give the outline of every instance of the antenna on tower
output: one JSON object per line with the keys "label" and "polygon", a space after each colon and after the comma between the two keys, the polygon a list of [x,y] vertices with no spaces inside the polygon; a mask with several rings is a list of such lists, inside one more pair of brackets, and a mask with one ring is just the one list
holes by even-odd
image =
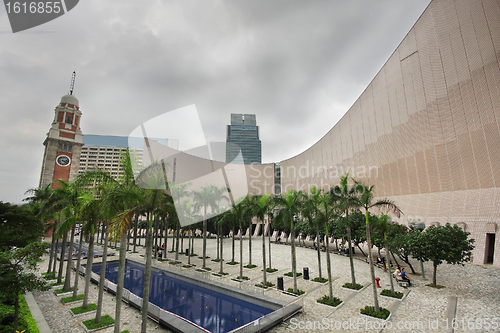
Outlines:
{"label": "antenna on tower", "polygon": [[76,72],[75,70],[72,74],[72,77],[70,87],[70,93],[68,94],[72,95],[73,93],[75,81],[76,76]]}

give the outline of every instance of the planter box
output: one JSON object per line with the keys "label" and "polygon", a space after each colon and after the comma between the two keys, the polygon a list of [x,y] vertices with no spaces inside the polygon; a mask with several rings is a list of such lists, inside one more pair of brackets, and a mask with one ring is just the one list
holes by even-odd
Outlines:
{"label": "planter box", "polygon": [[378,295],[378,296],[386,299],[393,300],[402,301],[406,296],[407,295],[402,295],[404,296],[400,299],[395,297],[393,297],[382,295]]}
{"label": "planter box", "polygon": [[353,289],[342,287],[341,287],[342,289],[347,290],[353,292],[360,292],[365,288],[358,289],[360,290]]}
{"label": "planter box", "polygon": [[98,310],[94,310],[78,314],[74,314],[71,310],[69,310],[73,317],[77,317],[82,316],[88,314],[96,313],[97,311]]}
{"label": "planter box", "polygon": [[92,330],[87,329],[85,325],[84,326],[83,321],[80,325],[83,327],[86,332],[93,332],[104,329],[110,327],[114,326],[114,324],[112,324],[105,326],[94,329],[90,329]]}
{"label": "planter box", "polygon": [[73,294],[73,291],[69,291],[64,293],[57,294],[54,290],[54,294],[57,296],[68,296]]}
{"label": "planter box", "polygon": [[315,303],[319,305],[330,309],[335,309],[333,310],[340,308],[342,305],[343,307],[344,301],[343,301],[338,305],[336,307],[332,306],[317,302],[316,300]]}
{"label": "planter box", "polygon": [[366,315],[359,313],[360,317],[370,320],[376,320],[384,323],[390,320],[390,319],[392,315],[392,313],[385,319],[383,319]]}

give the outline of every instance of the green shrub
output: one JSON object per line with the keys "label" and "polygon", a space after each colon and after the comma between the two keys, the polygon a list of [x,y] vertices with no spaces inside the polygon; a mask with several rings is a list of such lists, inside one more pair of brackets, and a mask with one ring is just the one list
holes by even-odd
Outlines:
{"label": "green shrub", "polygon": [[64,285],[65,282],[63,281],[59,282],[58,284],[58,282],[50,283],[50,286],[55,286]]}
{"label": "green shrub", "polygon": [[298,289],[297,288],[297,293],[294,293],[294,292],[293,288],[287,288],[289,289],[285,290],[293,296],[299,296],[305,293],[305,291]]}
{"label": "green shrub", "polygon": [[92,304],[88,304],[86,309],[83,309],[82,306],[77,307],[69,309],[71,310],[74,315],[75,313],[75,315],[84,313],[97,310],[97,304],[91,303]]}
{"label": "green shrub", "polygon": [[[20,294],[19,297],[19,315],[18,328],[17,328],[19,332],[25,331],[27,333],[39,333],[39,330],[34,319],[33,318],[25,300],[24,295]],[[0,319],[4,318],[8,314],[14,315],[14,305],[9,305],[0,303]],[[9,333],[13,332],[13,323],[7,325],[0,325],[0,333]]]}
{"label": "green shrub", "polygon": [[76,299],[71,296],[62,298],[62,300],[60,300],[64,303],[69,303],[82,300],[84,299],[84,294],[81,294],[77,295]]}
{"label": "green shrub", "polygon": [[72,287],[67,291],[63,291],[62,287],[61,289],[56,289],[55,292],[56,294],[60,294],[64,293],[71,292],[74,290],[74,287]]}
{"label": "green shrub", "polygon": [[273,273],[277,271],[278,271],[278,269],[272,268],[266,268],[266,272],[269,273]]}
{"label": "green shrub", "polygon": [[329,295],[325,295],[321,298],[316,300],[318,301],[316,302],[323,304],[331,306],[336,307],[342,303],[342,302],[339,298],[335,297],[333,297],[333,300],[330,300]]}
{"label": "green shrub", "polygon": [[261,288],[267,289],[269,287],[273,287],[274,285],[274,284],[268,281],[268,283],[267,281],[265,285],[264,282],[259,283],[261,284],[257,284],[254,286]]}
{"label": "green shrub", "polygon": [[219,262],[222,260],[220,259],[213,259],[211,261],[215,262]]}
{"label": "green shrub", "polygon": [[314,282],[324,283],[328,281],[329,280],[325,278],[321,278],[317,277],[311,280]]}
{"label": "green shrub", "polygon": [[87,320],[82,322],[85,327],[89,330],[95,329],[107,326],[115,323],[115,320],[108,315],[105,315],[101,317],[101,322],[96,324],[94,319]]}
{"label": "green shrub", "polygon": [[380,295],[390,297],[401,299],[403,298],[404,294],[400,292],[395,291],[395,292],[394,296],[391,291],[392,290],[386,289],[384,289],[381,293]]}
{"label": "green shrub", "polygon": [[244,267],[250,269],[257,267],[257,265],[252,265],[254,264],[250,265],[246,265],[242,267]]}
{"label": "green shrub", "polygon": [[360,284],[356,284],[356,286],[353,286],[352,283],[346,283],[341,287],[355,290],[359,290],[363,288],[364,287]]}
{"label": "green shrub", "polygon": [[371,316],[377,318],[384,319],[384,320],[388,318],[390,314],[390,312],[389,310],[384,308],[380,308],[380,312],[375,312],[375,310],[373,306],[367,306],[363,309],[360,309],[360,313],[366,315]]}
{"label": "green shrub", "polygon": [[[289,273],[285,273],[284,275],[289,277],[293,277],[293,272],[287,272]],[[303,274],[301,273],[296,272],[296,277],[299,277]]]}
{"label": "green shrub", "polygon": [[233,261],[227,263],[225,264],[231,265],[235,265],[239,264],[239,262]]}

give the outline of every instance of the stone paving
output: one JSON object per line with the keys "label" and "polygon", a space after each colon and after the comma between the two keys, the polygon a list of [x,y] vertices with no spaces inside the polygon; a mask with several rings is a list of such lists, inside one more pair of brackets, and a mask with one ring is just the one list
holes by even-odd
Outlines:
{"label": "stone paving", "polygon": [[[260,239],[252,238],[252,263],[258,266],[252,269],[244,268],[244,275],[250,277],[250,282],[238,283],[230,279],[239,275],[239,265],[231,266],[224,263],[224,271],[230,274],[220,278],[208,273],[195,272],[195,268],[184,269],[177,265],[153,260],[153,265],[183,270],[183,272],[205,277],[222,283],[240,286],[240,288],[290,302],[297,301],[303,305],[303,311],[269,331],[274,333],[291,332],[296,330],[313,332],[327,331],[390,332],[500,332],[500,267],[467,264],[463,266],[442,264],[437,269],[437,283],[445,288],[437,289],[425,286],[432,280],[432,264],[425,263],[426,282],[418,275],[412,275],[410,269],[406,267],[413,285],[406,290],[395,283],[395,290],[409,294],[400,302],[379,297],[380,306],[392,309],[391,318],[384,329],[382,321],[360,318],[359,309],[373,304],[373,291],[370,281],[369,267],[362,254],[357,251],[355,260],[356,282],[366,286],[359,293],[341,288],[344,283],[351,281],[348,257],[335,254],[331,254],[333,289],[333,295],[344,301],[342,305],[335,309],[316,303],[316,299],[329,293],[328,283],[321,284],[306,280],[301,277],[297,279],[298,288],[307,292],[304,296],[298,299],[272,289],[265,290],[252,285],[262,281],[262,244]],[[77,305],[63,305],[54,293],[50,292],[33,292],[34,296],[42,312],[53,332],[85,332],[79,325],[81,321],[93,318],[93,314],[73,318],[68,309]],[[282,276],[291,270],[291,246],[282,244],[272,244],[272,267],[279,270],[267,275],[268,280],[276,285],[278,276]],[[308,267],[311,280],[318,276],[317,254],[313,249],[297,247],[297,272],[302,272],[303,267]],[[141,322],[141,315],[138,310],[123,303],[122,308],[121,330],[127,329],[131,332],[140,332]],[[216,257],[216,241],[210,238],[207,243],[207,254],[206,265],[216,272],[220,270],[220,263],[211,261]],[[458,300],[453,328],[446,321],[450,296],[456,296]],[[114,295],[105,293],[104,298],[103,314],[108,314],[114,317],[115,306]],[[390,281],[387,273],[376,267],[375,272],[383,289],[390,289]],[[231,239],[224,238],[224,255],[226,262],[231,260]],[[170,332],[150,320],[148,324],[148,332]],[[243,263],[248,265],[248,240],[243,240]],[[139,247],[139,253],[128,253],[126,257],[143,260],[144,247]],[[90,287],[90,301],[96,303],[98,291],[96,284]],[[202,240],[198,238],[195,241],[195,253],[201,255],[202,251]],[[293,288],[293,279],[284,275],[284,288]],[[326,278],[326,253],[322,252],[322,275]],[[202,267],[202,260],[193,256],[190,261],[198,267]],[[239,262],[239,241],[235,243],[235,260]],[[412,263],[416,271],[420,274],[420,265],[416,262]],[[187,257],[183,254],[178,257],[183,263],[187,263]],[[41,271],[45,271],[48,259],[41,263]],[[81,291],[84,285],[84,280],[81,276],[79,284]],[[99,332],[113,332],[113,328],[107,328]],[[167,258],[172,260],[175,254],[168,253]],[[117,255],[109,259],[118,259]]]}

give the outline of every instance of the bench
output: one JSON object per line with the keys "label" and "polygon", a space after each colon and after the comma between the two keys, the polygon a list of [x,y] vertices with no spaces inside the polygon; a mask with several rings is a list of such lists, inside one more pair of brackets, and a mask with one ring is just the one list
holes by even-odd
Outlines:
{"label": "bench", "polygon": [[395,278],[398,285],[404,288],[411,286],[411,282],[404,280],[400,277],[393,274],[391,275]]}

